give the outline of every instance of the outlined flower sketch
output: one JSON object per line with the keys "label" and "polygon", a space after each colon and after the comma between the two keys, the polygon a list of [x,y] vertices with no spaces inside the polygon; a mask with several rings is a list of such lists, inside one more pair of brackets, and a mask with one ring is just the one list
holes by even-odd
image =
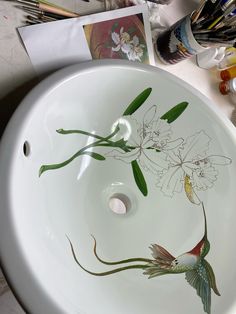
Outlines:
{"label": "outlined flower sketch", "polygon": [[[124,118],[122,118],[122,123],[130,130],[128,138],[126,138],[126,145],[132,149],[128,152],[125,152],[120,149],[115,149],[105,154],[108,157],[112,157],[127,163],[131,163],[131,162],[136,160],[144,170],[152,172],[153,174],[157,174],[164,169],[168,169],[169,160],[167,161],[166,155],[159,152],[157,160],[157,154],[156,149],[160,149],[160,141],[165,146],[170,138],[172,133],[170,125],[166,121],[162,121],[163,124],[160,123],[159,128],[156,129],[157,133],[153,128],[153,126],[156,122],[155,117],[156,117],[157,107],[153,105],[145,114],[142,123],[138,122],[136,119],[131,116],[127,116]],[[179,145],[181,142],[177,141],[176,145]],[[156,119],[160,120],[159,118]]]}
{"label": "outlined flower sketch", "polygon": [[[107,158],[112,158],[123,162],[131,166],[135,183],[143,195],[147,197],[148,191],[148,186],[143,171],[148,172],[153,175],[156,180],[156,187],[166,196],[173,197],[175,193],[179,193],[184,190],[189,200],[193,203],[200,204],[201,200],[198,194],[199,191],[205,191],[213,186],[218,177],[218,166],[222,166],[229,165],[232,161],[228,157],[209,153],[211,139],[203,129],[184,139],[183,137],[175,139],[172,124],[184,112],[188,105],[187,101],[180,103],[162,115],[158,112],[158,108],[155,104],[145,111],[141,120],[135,118],[135,113],[143,104],[149,96],[152,90],[151,88],[147,88],[136,97],[127,108],[120,119],[115,123],[114,131],[107,136],[103,136],[81,130],[56,130],[61,134],[79,134],[87,136],[95,140],[87,146],[83,147],[67,160],[59,164],[43,165],[40,169],[39,175],[46,171],[60,168],[65,166],[80,156],[87,155],[99,161],[103,161]],[[93,151],[96,147],[105,149],[102,153]],[[128,38],[122,30],[121,33],[124,38]]]}
{"label": "outlined flower sketch", "polygon": [[158,181],[157,185],[163,193],[164,195],[172,197],[176,193],[182,192],[184,186],[187,197],[194,203],[199,204],[200,200],[196,193],[196,190],[200,190],[204,191],[212,187],[218,176],[218,170],[214,167],[219,166],[228,165],[231,163],[231,159],[227,157],[218,155],[210,155],[208,152],[211,138],[202,130],[187,138],[181,146],[168,152],[167,160],[169,160],[169,166],[167,170],[165,169],[159,173]]}

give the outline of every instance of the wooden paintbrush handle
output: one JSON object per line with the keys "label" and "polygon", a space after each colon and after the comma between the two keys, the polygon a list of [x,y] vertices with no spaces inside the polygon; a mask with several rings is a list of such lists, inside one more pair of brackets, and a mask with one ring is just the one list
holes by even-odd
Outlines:
{"label": "wooden paintbrush handle", "polygon": [[39,3],[39,9],[41,9],[43,11],[52,13],[60,15],[67,17],[78,17],[80,16],[76,13],[65,10],[62,9],[57,7],[51,6],[47,4],[41,3]]}

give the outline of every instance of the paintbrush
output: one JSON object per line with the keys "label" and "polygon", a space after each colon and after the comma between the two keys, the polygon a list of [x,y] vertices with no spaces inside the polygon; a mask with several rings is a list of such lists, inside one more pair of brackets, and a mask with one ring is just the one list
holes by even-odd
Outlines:
{"label": "paintbrush", "polygon": [[52,5],[47,2],[47,3],[40,2],[33,0],[16,0],[16,2],[17,2],[32,8],[37,8],[42,11],[60,15],[66,17],[76,17],[80,16],[78,14],[67,10],[61,7],[54,5],[54,4]]}
{"label": "paintbrush", "polygon": [[31,15],[27,15],[26,18],[27,19],[31,21],[36,21],[36,19],[39,23],[50,22],[56,21],[55,19],[42,15],[37,15],[35,16]]}
{"label": "paintbrush", "polygon": [[227,8],[223,14],[218,16],[218,17],[206,28],[211,29],[215,27],[217,27],[217,26],[222,20],[226,18],[234,11],[236,7],[235,4],[230,5],[232,6],[227,7]]}
{"label": "paintbrush", "polygon": [[191,17],[192,25],[196,23],[205,5],[206,0],[201,0],[201,1],[200,5],[198,9],[194,11],[193,15]]}
{"label": "paintbrush", "polygon": [[235,25],[236,21],[236,15],[231,15],[233,16],[229,18],[223,22],[221,23],[225,24],[222,26],[230,26],[228,25],[232,26]]}
{"label": "paintbrush", "polygon": [[26,18],[27,18],[31,17],[35,19],[39,19],[41,21],[47,22],[56,21],[57,19],[51,17],[43,14],[44,13],[38,13],[40,14],[34,13],[30,13],[30,15],[27,15]]}
{"label": "paintbrush", "polygon": [[16,7],[22,10],[27,13],[31,14],[32,15],[41,15],[52,18],[52,19],[57,20],[65,19],[69,18],[61,15],[48,12],[43,11],[37,8],[34,8],[26,6],[20,6],[16,5],[15,7]]}
{"label": "paintbrush", "polygon": [[40,23],[44,23],[44,21],[36,17],[30,16],[26,16],[27,21],[26,19],[26,21],[31,22],[35,24]]}

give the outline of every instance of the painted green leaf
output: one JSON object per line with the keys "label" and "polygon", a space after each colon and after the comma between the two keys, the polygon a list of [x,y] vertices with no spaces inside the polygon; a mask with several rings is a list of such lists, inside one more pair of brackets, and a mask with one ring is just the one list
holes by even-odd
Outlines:
{"label": "painted green leaf", "polygon": [[129,27],[127,31],[130,35],[136,32],[137,30],[137,28],[133,26]]}
{"label": "painted green leaf", "polygon": [[116,21],[112,26],[111,31],[114,32],[115,30],[119,25],[118,21],[117,23]]}
{"label": "painted green leaf", "polygon": [[131,162],[134,178],[137,185],[139,189],[145,197],[148,193],[147,185],[145,179],[141,170],[139,166],[137,161],[135,160]]}
{"label": "painted green leaf", "polygon": [[97,153],[93,152],[86,151],[81,154],[82,155],[87,155],[97,160],[101,160],[99,161],[105,160],[105,157]]}
{"label": "painted green leaf", "polygon": [[187,107],[188,106],[188,102],[183,102],[178,104],[167,112],[160,118],[168,121],[166,122],[171,123],[177,119],[184,111]]}
{"label": "painted green leaf", "polygon": [[104,47],[108,49],[108,48],[112,48],[113,47],[111,43],[107,42],[105,42],[104,45]]}
{"label": "painted green leaf", "polygon": [[149,96],[152,90],[152,88],[147,88],[136,97],[129,105],[123,114],[123,116],[130,115],[134,113],[146,100]]}

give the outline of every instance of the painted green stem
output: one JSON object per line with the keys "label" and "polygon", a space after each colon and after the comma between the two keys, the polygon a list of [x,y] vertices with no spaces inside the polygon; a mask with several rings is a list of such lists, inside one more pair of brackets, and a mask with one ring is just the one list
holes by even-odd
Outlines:
{"label": "painted green stem", "polygon": [[[70,130],[58,129],[56,132],[60,134],[66,135],[71,134],[80,134],[96,138],[97,139],[105,140],[105,138],[99,135],[84,131],[80,130]],[[122,148],[121,143],[122,140],[124,144],[124,140],[123,139],[119,139],[121,140],[115,141],[116,142],[110,140],[106,140],[107,143],[101,144],[96,146],[109,147],[117,147],[122,149],[126,152],[130,150],[137,148],[132,146],[128,146],[124,145]]]}
{"label": "painted green stem", "polygon": [[83,266],[81,264],[78,259],[76,255],[72,244],[69,238],[67,237],[69,241],[73,257],[75,261],[79,266],[82,269],[86,272],[92,275],[97,276],[103,276],[112,275],[112,274],[127,270],[132,269],[145,269],[149,267],[148,265],[140,265],[142,264],[131,265],[123,267],[113,269],[109,271],[103,272],[93,272],[87,269]]}
{"label": "painted green stem", "polygon": [[110,143],[102,143],[97,145],[96,147],[104,147],[119,148],[123,150],[124,152],[128,152],[133,149],[136,147],[134,147],[123,145],[117,142],[112,142]]}
{"label": "painted green stem", "polygon": [[95,144],[102,142],[100,141],[96,142],[95,142],[81,149],[71,157],[65,161],[57,164],[44,165],[40,167],[39,174],[40,177],[45,171],[58,169],[63,167],[67,165],[73,161],[76,158],[83,154],[86,150],[90,148],[98,146]]}
{"label": "painted green stem", "polygon": [[94,236],[92,236],[94,240],[94,254],[97,259],[102,263],[108,265],[116,265],[128,263],[135,262],[144,262],[149,263],[153,262],[153,260],[145,258],[135,258],[125,259],[120,261],[112,262],[108,262],[103,260],[98,256],[96,248],[97,248],[97,244],[96,240]]}
{"label": "painted green stem", "polygon": [[[56,130],[57,133],[65,135],[74,134],[80,134],[95,138],[100,140],[104,140],[105,138],[96,134],[95,134],[81,130],[69,130],[60,129]],[[106,140],[109,143],[113,143],[112,141]]]}
{"label": "painted green stem", "polygon": [[73,161],[76,158],[83,154],[87,149],[98,146],[102,146],[98,144],[101,144],[102,142],[106,142],[111,138],[119,131],[119,127],[117,127],[114,132],[113,132],[108,136],[104,138],[99,139],[99,140],[88,145],[84,147],[75,153],[75,154],[65,161],[60,163],[47,165],[42,165],[40,168],[39,172],[39,176],[41,176],[45,171],[58,169],[63,167],[67,165]]}

